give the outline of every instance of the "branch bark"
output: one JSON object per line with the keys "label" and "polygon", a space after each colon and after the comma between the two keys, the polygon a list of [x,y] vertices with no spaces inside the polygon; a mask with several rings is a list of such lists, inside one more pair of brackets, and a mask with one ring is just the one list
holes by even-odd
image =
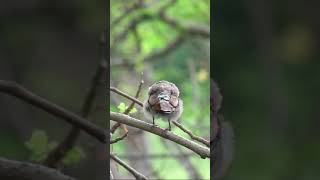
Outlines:
{"label": "branch bark", "polygon": [[170,140],[183,146],[191,150],[200,155],[200,157],[204,159],[206,158],[210,158],[210,149],[206,147],[204,147],[196,143],[179,136],[170,131],[167,131],[161,128],[145,122],[120,113],[110,112],[110,119],[114,121],[134,127],[144,130],[162,137],[166,139]]}
{"label": "branch bark", "polygon": [[76,180],[73,178],[65,175],[58,171],[54,169],[48,168],[44,166],[39,165],[26,162],[22,162],[13,160],[9,160],[4,158],[0,158],[0,179],[7,180],[22,180],[20,179],[27,180]]}
{"label": "branch bark", "polygon": [[103,129],[90,122],[84,118],[81,117],[72,112],[69,111],[33,93],[23,87],[15,82],[0,80],[0,92],[14,96],[26,102],[47,112],[55,116],[60,118],[65,121],[75,126],[76,127],[81,129],[90,135],[94,137],[100,141],[100,142],[105,143],[107,142],[107,132]]}

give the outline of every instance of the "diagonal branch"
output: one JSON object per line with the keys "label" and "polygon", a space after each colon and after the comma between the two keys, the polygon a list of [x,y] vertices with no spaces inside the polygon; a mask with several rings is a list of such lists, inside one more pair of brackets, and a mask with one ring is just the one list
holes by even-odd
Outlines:
{"label": "diagonal branch", "polygon": [[106,143],[107,141],[106,137],[107,135],[105,130],[99,127],[85,119],[79,116],[74,113],[67,110],[31,92],[20,85],[13,82],[9,81],[0,80],[0,92],[14,96],[26,102],[47,112],[55,116],[60,118],[65,121],[75,126],[76,127],[81,129],[90,135],[94,137],[103,143]]}
{"label": "diagonal branch", "polygon": [[177,135],[170,131],[167,131],[161,128],[145,122],[143,121],[120,113],[110,112],[110,119],[114,121],[144,130],[157,135],[166,139],[170,140],[187,148],[193,151],[201,156],[201,158],[205,159],[206,158],[210,158],[210,149],[206,147],[204,147],[194,142]]}
{"label": "diagonal branch", "polygon": [[147,179],[144,175],[140,173],[136,170],[127,164],[118,157],[116,155],[112,154],[110,154],[111,159],[112,159],[122,166],[127,170],[138,180],[147,180]]}
{"label": "diagonal branch", "polygon": [[143,106],[143,103],[137,99],[133,97],[132,97],[129,95],[125,93],[114,87],[110,87],[110,91],[114,92],[118,94],[131,100],[132,101],[133,101],[138,104],[138,105]]}

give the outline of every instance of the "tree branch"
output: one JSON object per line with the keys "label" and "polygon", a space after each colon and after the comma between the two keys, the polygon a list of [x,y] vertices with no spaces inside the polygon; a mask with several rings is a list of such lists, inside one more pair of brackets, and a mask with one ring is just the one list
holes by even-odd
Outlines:
{"label": "tree branch", "polygon": [[147,180],[147,179],[144,175],[140,173],[136,170],[127,164],[115,155],[114,154],[110,154],[110,157],[115,161],[122,166],[127,170],[138,180]]}
{"label": "tree branch", "polygon": [[10,160],[4,158],[0,158],[0,179],[7,180],[15,180],[19,179],[28,180],[76,180],[73,178],[65,175],[58,171],[54,169],[48,168],[44,166],[39,165],[26,162],[22,162],[18,161]]}
{"label": "tree branch", "polygon": [[[119,137],[115,138],[114,140],[110,140],[110,144],[111,144],[118,143],[116,142],[123,140],[126,136],[127,138],[128,132],[129,131],[125,131],[125,133]],[[119,125],[121,125],[120,122]]]}
{"label": "tree branch", "polygon": [[110,119],[114,121],[144,130],[162,137],[166,139],[170,140],[183,146],[193,151],[201,156],[201,158],[210,158],[210,149],[206,147],[204,147],[196,143],[179,136],[170,131],[167,131],[161,128],[145,122],[120,113],[110,112]]}
{"label": "tree branch", "polygon": [[114,87],[110,87],[110,91],[112,91],[118,94],[131,100],[132,101],[133,101],[138,104],[138,105],[143,106],[143,103],[137,99],[132,97],[129,95],[125,93]]}
{"label": "tree branch", "polygon": [[173,121],[173,125],[174,124],[178,127],[183,131],[189,135],[192,139],[202,143],[208,147],[210,147],[210,145],[209,141],[208,141],[205,139],[201,137],[195,135],[189,130],[184,127],[179,123],[175,121]]}
{"label": "tree branch", "polygon": [[[182,125],[175,121],[172,122],[183,131],[187,133],[192,139],[202,143],[206,145],[208,147],[210,147],[210,142],[209,142],[203,138],[195,135],[189,130],[182,126]],[[118,94],[123,96],[135,102],[141,106],[143,106],[143,103],[137,99],[132,97],[129,95],[115,88],[112,88],[112,89],[116,89],[116,91]],[[110,89],[111,90],[111,87]]]}
{"label": "tree branch", "polygon": [[31,92],[20,85],[13,82],[9,81],[0,80],[0,92],[2,92],[18,98],[26,102],[47,112],[55,116],[60,118],[65,121],[81,129],[90,135],[94,137],[103,143],[107,142],[106,136],[106,131],[92,123],[88,122],[86,119],[79,116],[74,113],[67,110]]}

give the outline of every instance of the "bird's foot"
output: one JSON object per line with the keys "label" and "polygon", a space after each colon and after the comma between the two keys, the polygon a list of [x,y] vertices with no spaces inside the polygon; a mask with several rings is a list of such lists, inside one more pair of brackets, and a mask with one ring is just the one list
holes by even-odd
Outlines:
{"label": "bird's foot", "polygon": [[158,127],[158,125],[156,124],[152,124],[152,126]]}

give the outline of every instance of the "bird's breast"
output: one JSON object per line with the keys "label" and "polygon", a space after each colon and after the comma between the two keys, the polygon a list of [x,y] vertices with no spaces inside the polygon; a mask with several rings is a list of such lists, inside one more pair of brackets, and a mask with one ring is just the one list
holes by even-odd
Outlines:
{"label": "bird's breast", "polygon": [[174,111],[175,108],[168,102],[170,101],[159,101],[159,102],[155,104],[153,108],[154,108],[154,110],[158,113],[169,114]]}

